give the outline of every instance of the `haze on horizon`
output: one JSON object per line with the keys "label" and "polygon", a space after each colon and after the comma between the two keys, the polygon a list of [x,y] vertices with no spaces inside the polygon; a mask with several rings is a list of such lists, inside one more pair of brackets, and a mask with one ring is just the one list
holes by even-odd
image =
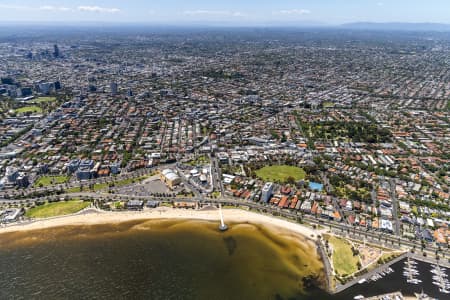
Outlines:
{"label": "haze on horizon", "polygon": [[194,0],[190,1],[182,0],[157,0],[153,1],[135,0],[131,1],[115,0],[88,0],[78,1],[62,0],[58,1],[52,0],[0,0],[1,22],[16,22],[20,23],[35,22],[65,22],[79,24],[86,22],[131,23],[141,23],[170,25],[185,24],[198,24],[213,25],[218,24],[239,26],[252,25],[334,25],[355,22],[397,22],[420,23],[441,23],[450,24],[450,1],[444,0],[305,0],[282,0],[278,1],[268,0],[234,0],[222,1]]}

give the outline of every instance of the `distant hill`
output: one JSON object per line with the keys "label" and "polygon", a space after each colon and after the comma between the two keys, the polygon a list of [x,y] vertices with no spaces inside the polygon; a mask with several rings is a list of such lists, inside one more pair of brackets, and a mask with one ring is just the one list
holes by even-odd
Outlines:
{"label": "distant hill", "polygon": [[341,25],[340,27],[348,29],[371,30],[386,30],[407,31],[446,31],[444,32],[450,31],[450,24],[434,23],[383,23],[359,22],[355,23],[349,23]]}

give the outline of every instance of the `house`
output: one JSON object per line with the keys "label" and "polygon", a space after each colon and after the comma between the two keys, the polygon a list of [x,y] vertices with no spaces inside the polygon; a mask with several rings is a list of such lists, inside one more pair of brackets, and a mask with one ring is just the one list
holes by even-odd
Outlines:
{"label": "house", "polygon": [[140,200],[129,200],[127,203],[127,209],[132,210],[142,210],[144,205],[144,201]]}
{"label": "house", "polygon": [[439,228],[433,232],[433,236],[436,241],[436,243],[442,246],[443,246],[447,245],[448,241],[448,230],[446,227],[443,227]]}
{"label": "house", "polygon": [[434,241],[434,239],[432,234],[429,229],[425,229],[419,233],[419,237],[423,240],[427,241],[425,242],[430,242],[430,243]]}
{"label": "house", "polygon": [[393,225],[391,221],[384,219],[381,220],[380,228],[383,232],[384,231],[391,233],[393,232]]}
{"label": "house", "polygon": [[4,223],[11,223],[16,221],[20,218],[19,217],[23,215],[25,211],[24,208],[14,208],[10,209],[7,209],[0,214],[0,221]]}

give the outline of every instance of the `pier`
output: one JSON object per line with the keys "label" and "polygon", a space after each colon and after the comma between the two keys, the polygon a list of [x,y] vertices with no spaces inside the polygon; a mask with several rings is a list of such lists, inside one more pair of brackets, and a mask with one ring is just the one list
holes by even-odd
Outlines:
{"label": "pier", "polygon": [[219,230],[221,231],[225,231],[229,228],[228,227],[224,222],[223,215],[222,211],[221,204],[219,204],[219,209],[220,219],[220,223]]}
{"label": "pier", "polygon": [[334,293],[333,287],[332,282],[333,284],[333,269],[331,265],[331,263],[328,257],[321,241],[316,241],[317,250],[319,254],[321,257],[321,259],[324,264],[324,269],[326,276],[326,283],[327,289],[330,293]]}
{"label": "pier", "polygon": [[436,264],[446,268],[450,269],[450,263],[449,263],[447,258],[443,258],[438,260],[434,257],[430,257],[428,256],[426,257],[421,254],[417,253],[408,253],[409,257],[422,262],[432,264]]}

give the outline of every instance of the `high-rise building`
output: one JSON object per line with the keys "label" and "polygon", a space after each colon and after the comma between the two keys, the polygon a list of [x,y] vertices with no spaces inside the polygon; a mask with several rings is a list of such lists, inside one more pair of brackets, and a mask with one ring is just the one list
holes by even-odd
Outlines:
{"label": "high-rise building", "polygon": [[268,182],[262,187],[261,201],[266,203],[269,202],[269,201],[273,194],[273,184],[272,182]]}
{"label": "high-rise building", "polygon": [[54,48],[53,57],[55,58],[59,58],[60,56],[60,52],[58,47],[55,43]]}
{"label": "high-rise building", "polygon": [[111,95],[115,96],[116,94],[117,96],[118,90],[118,84],[114,82],[111,82],[110,87],[111,91]]}
{"label": "high-rise building", "polygon": [[43,82],[38,84],[38,89],[41,93],[46,95],[53,91],[55,89],[54,82]]}

